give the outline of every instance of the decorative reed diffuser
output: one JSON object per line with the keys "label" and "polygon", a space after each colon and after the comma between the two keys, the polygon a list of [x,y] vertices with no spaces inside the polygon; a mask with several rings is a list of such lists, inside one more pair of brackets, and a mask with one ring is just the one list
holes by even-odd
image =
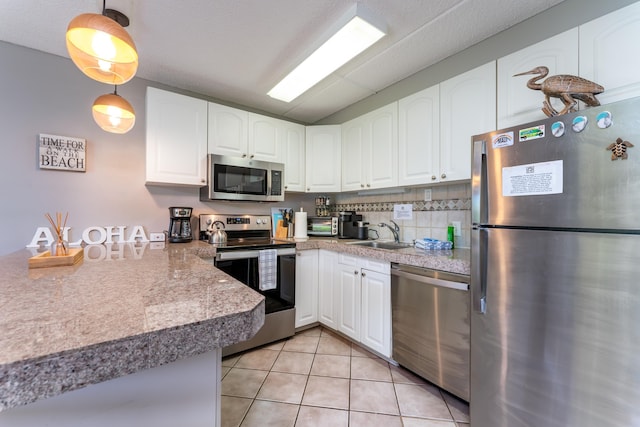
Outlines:
{"label": "decorative reed diffuser", "polygon": [[56,211],[56,219],[55,223],[50,213],[46,213],[45,216],[48,220],[52,226],[57,236],[57,241],[54,242],[51,247],[50,254],[52,256],[64,256],[68,255],[68,244],[64,241],[63,236],[63,232],[67,222],[68,216],[68,211],[66,214],[63,223],[62,218],[62,213]]}

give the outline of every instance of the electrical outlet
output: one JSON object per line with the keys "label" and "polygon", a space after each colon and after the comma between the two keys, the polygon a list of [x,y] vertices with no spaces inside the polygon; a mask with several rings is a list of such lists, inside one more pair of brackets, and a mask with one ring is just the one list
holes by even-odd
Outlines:
{"label": "electrical outlet", "polygon": [[165,240],[165,234],[162,232],[150,232],[150,241],[153,242],[164,242]]}
{"label": "electrical outlet", "polygon": [[430,189],[425,189],[424,192],[424,201],[432,201],[432,190]]}
{"label": "electrical outlet", "polygon": [[452,221],[451,224],[454,228],[454,236],[461,236],[461,222],[459,221]]}

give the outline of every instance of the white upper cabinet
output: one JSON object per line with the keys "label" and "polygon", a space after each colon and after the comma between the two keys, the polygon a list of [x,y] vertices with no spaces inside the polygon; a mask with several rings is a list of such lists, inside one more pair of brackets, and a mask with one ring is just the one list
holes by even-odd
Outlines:
{"label": "white upper cabinet", "polygon": [[282,127],[279,120],[235,108],[209,102],[208,153],[275,162],[281,162],[281,139],[280,135]]}
{"label": "white upper cabinet", "polygon": [[[542,111],[544,95],[541,91],[529,89],[526,82],[535,75],[526,75],[514,77],[515,74],[529,71],[539,66],[546,66],[549,70],[549,75],[562,74],[579,75],[578,60],[579,45],[578,40],[578,28],[574,28],[499,59],[497,71],[497,108],[498,112],[497,127],[503,128],[547,118]],[[556,110],[562,109],[563,105],[557,98],[552,98],[552,104]]]}
{"label": "white upper cabinet", "polygon": [[398,103],[399,128],[398,167],[398,184],[402,186],[438,182],[440,147],[439,140],[440,132],[439,128],[440,124],[439,85],[435,85],[402,99]]}
{"label": "white upper cabinet", "polygon": [[281,133],[282,137],[282,161],[285,166],[285,191],[305,192],[305,165],[306,161],[305,152],[305,126],[290,122],[282,121],[283,129]]}
{"label": "white upper cabinet", "polygon": [[579,51],[580,65],[580,76],[590,80],[603,86],[605,90],[602,94],[596,95],[601,104],[605,104],[632,97],[640,96],[640,2],[638,2],[589,22],[579,27],[579,33],[580,47]]}
{"label": "white upper cabinet", "polygon": [[154,88],[148,86],[146,96],[146,182],[152,184],[164,184],[201,186],[206,184],[207,160],[207,101],[202,100]]}
{"label": "white upper cabinet", "polygon": [[496,63],[493,61],[445,81],[440,84],[440,153],[439,178],[440,182],[459,180],[466,180],[471,178],[472,136],[494,130],[496,126]]}
{"label": "white upper cabinet", "polygon": [[259,160],[274,162],[282,162],[281,153],[284,134],[284,121],[277,119],[252,113],[248,113],[248,150],[247,148],[248,157]]}
{"label": "white upper cabinet", "polygon": [[352,120],[342,125],[342,190],[347,191],[380,188],[392,187],[397,185],[398,131],[398,120],[397,103],[393,103]]}
{"label": "white upper cabinet", "polygon": [[306,192],[337,192],[341,191],[341,125],[323,125],[321,126],[310,126],[306,128]]}
{"label": "white upper cabinet", "polygon": [[234,108],[214,103],[209,103],[208,110],[208,151],[213,154],[226,155],[237,157],[248,157],[248,112]]}

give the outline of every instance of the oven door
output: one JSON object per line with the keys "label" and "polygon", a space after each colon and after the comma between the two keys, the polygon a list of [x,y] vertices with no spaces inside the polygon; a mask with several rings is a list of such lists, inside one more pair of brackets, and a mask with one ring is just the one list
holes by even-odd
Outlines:
{"label": "oven door", "polygon": [[259,250],[237,250],[218,252],[214,262],[214,266],[265,296],[265,313],[267,314],[294,308],[295,304],[295,247],[278,249],[277,262],[277,285],[275,289],[264,291],[259,290],[258,258]]}

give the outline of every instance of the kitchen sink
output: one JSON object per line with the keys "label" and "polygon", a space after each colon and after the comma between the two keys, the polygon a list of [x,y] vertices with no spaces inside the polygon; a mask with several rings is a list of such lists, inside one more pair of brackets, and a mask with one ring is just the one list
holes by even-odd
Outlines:
{"label": "kitchen sink", "polygon": [[359,246],[369,247],[374,248],[392,250],[396,250],[403,249],[411,247],[411,244],[401,243],[390,242],[370,241],[365,241],[361,242],[353,242],[348,244]]}

